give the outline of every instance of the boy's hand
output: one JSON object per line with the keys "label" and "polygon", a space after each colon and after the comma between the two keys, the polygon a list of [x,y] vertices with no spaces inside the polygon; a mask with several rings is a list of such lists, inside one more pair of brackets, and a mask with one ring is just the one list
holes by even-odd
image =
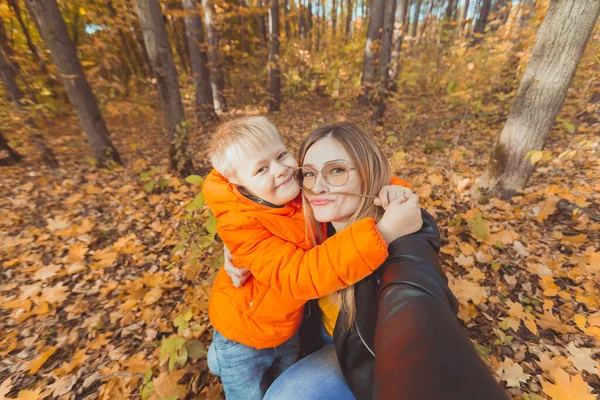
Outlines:
{"label": "boy's hand", "polygon": [[233,283],[233,285],[237,288],[241,287],[247,280],[251,275],[250,271],[246,268],[240,268],[236,267],[233,263],[233,259],[229,251],[225,245],[224,248],[224,269],[231,279]]}
{"label": "boy's hand", "polygon": [[394,185],[386,185],[380,190],[378,197],[374,201],[375,206],[380,206],[386,209],[392,201],[399,200],[401,204],[406,201],[410,196],[413,192],[408,188],[400,186]]}
{"label": "boy's hand", "polygon": [[419,197],[415,194],[411,194],[406,201],[402,198],[394,200],[390,203],[381,219],[377,224],[377,229],[388,244],[400,237],[419,231],[423,223],[422,216],[419,204]]}

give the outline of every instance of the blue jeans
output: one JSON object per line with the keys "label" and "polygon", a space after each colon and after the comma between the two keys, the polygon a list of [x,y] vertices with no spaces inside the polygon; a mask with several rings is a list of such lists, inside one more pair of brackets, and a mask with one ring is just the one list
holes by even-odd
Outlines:
{"label": "blue jeans", "polygon": [[338,362],[334,344],[330,343],[319,350],[300,360],[278,377],[273,383],[265,395],[264,400],[356,400],[344,378]]}
{"label": "blue jeans", "polygon": [[278,347],[262,349],[259,350],[225,338],[215,330],[211,344],[208,351],[207,362],[210,371],[221,378],[226,400],[262,400],[271,383],[284,371],[296,362],[300,348],[300,343],[298,333]]}

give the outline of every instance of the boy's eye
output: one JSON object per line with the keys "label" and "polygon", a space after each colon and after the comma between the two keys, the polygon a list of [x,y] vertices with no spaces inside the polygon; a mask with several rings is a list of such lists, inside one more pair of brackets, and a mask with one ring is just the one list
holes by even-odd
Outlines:
{"label": "boy's eye", "polygon": [[268,169],[266,168],[268,167],[264,166],[260,168],[259,168],[256,173],[258,174],[261,173],[265,172]]}
{"label": "boy's eye", "polygon": [[286,152],[282,152],[278,157],[278,160],[281,160],[285,158],[290,153]]}

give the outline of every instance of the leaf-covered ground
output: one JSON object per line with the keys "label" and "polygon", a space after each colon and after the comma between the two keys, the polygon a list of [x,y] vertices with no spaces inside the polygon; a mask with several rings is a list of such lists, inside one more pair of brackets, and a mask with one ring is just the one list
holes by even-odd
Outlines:
{"label": "leaf-covered ground", "polygon": [[[17,148],[28,156],[24,165],[1,169],[0,189],[0,398],[38,399],[218,398],[222,395],[218,380],[208,374],[203,351],[212,338],[206,312],[210,283],[218,257],[211,245],[194,254],[193,238],[179,251],[182,227],[195,228],[199,239],[208,235],[203,224],[191,225],[186,215],[202,220],[207,214],[185,209],[201,188],[168,173],[166,140],[158,113],[126,103],[108,105],[114,108],[108,119],[113,138],[126,166],[97,171],[88,161],[89,150],[75,117],[48,123],[48,143],[56,152],[62,167],[55,175],[38,163],[36,153],[24,142]],[[271,118],[293,149],[313,127],[344,119],[361,125],[380,142],[398,175],[409,181],[421,196],[423,206],[435,215],[443,234],[442,261],[453,291],[461,302],[459,315],[481,354],[513,398],[593,400],[600,392],[600,358],[596,353],[600,343],[600,164],[598,160],[598,108],[592,104],[582,108],[563,110],[572,122],[556,124],[545,152],[531,155],[539,164],[526,191],[509,202],[484,198],[477,202],[470,188],[485,166],[493,140],[499,134],[508,110],[506,101],[473,114],[439,101],[405,97],[390,106],[383,129],[369,124],[366,111],[322,97],[301,98]],[[193,132],[194,162],[204,175],[208,170],[205,141],[211,130]],[[224,117],[261,112],[247,108]]]}

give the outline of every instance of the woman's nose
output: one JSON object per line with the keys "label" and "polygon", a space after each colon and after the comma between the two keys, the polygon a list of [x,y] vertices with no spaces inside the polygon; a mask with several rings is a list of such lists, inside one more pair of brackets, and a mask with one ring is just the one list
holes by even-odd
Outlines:
{"label": "woman's nose", "polygon": [[319,194],[324,193],[329,191],[329,186],[327,182],[325,180],[322,173],[318,173],[315,183],[315,184],[311,190],[315,193]]}

